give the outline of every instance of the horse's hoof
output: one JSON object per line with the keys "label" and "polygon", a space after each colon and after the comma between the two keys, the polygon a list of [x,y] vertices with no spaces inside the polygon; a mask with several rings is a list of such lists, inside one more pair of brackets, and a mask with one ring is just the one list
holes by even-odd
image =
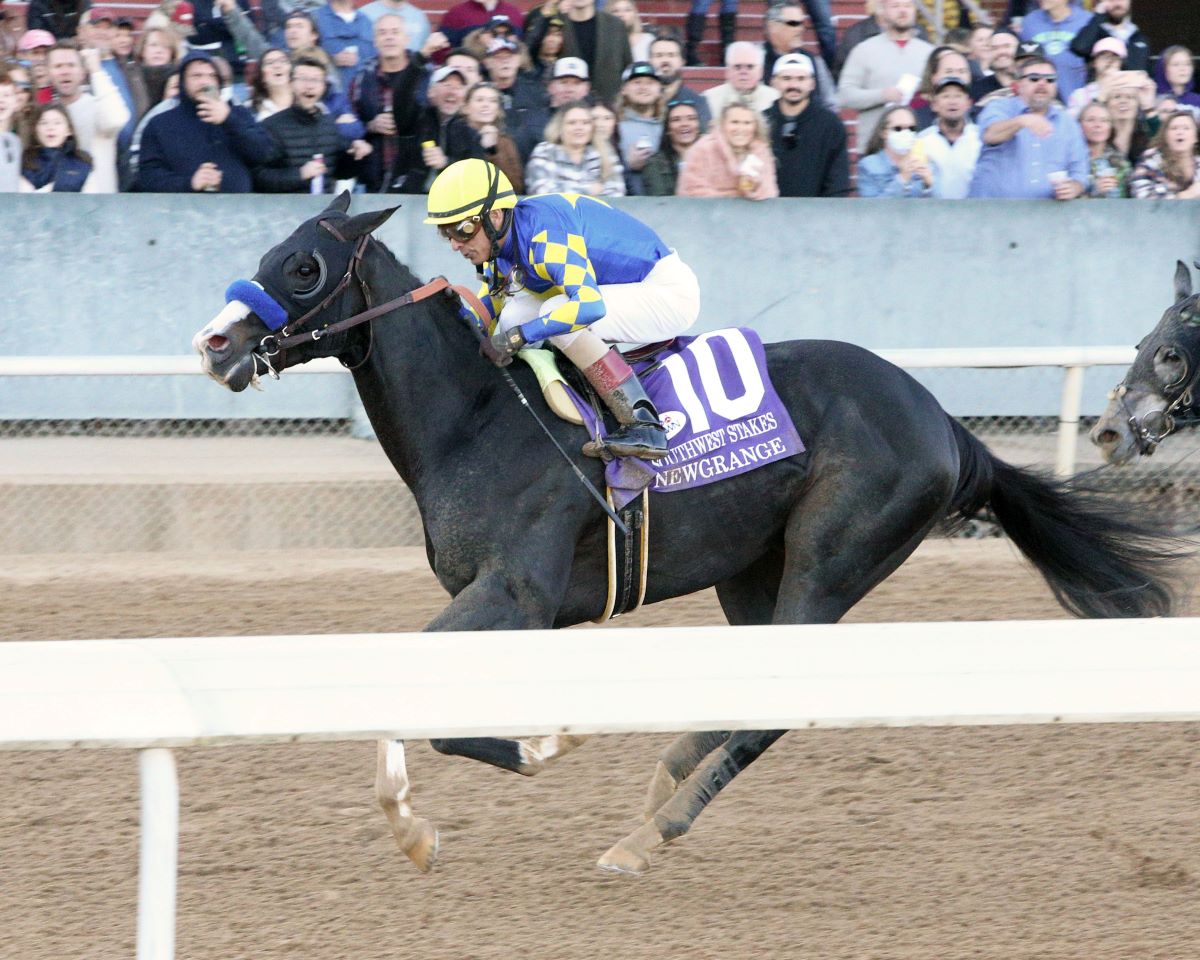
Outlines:
{"label": "horse's hoof", "polygon": [[658,810],[675,794],[678,784],[660,759],[657,765],[648,788],[643,815],[643,820],[647,822],[652,821]]}
{"label": "horse's hoof", "polygon": [[597,867],[601,870],[626,875],[640,876],[650,868],[650,861],[647,854],[635,850],[624,840],[615,845],[598,860]]}
{"label": "horse's hoof", "polygon": [[423,873],[429,873],[436,863],[439,851],[440,839],[438,830],[428,820],[418,819],[415,826],[418,836],[404,851],[416,867]]}

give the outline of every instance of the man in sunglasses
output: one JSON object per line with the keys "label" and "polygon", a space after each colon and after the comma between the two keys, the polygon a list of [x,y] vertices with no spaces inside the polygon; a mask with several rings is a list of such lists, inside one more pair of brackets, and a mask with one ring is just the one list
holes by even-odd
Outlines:
{"label": "man in sunglasses", "polygon": [[1018,74],[1016,96],[992,101],[981,113],[978,122],[983,144],[968,196],[1029,199],[1050,198],[1065,201],[1075,199],[1083,193],[1089,177],[1088,150],[1079,124],[1056,98],[1056,72],[1052,62],[1042,56],[1023,60]]}
{"label": "man in sunglasses", "polygon": [[602,444],[591,440],[582,450],[587,456],[659,458],[667,453],[665,429],[634,373],[612,343],[640,344],[668,340],[688,329],[699,316],[699,287],[693,271],[648,226],[596,198],[573,194],[547,194],[518,201],[508,178],[487,160],[469,159],[450,165],[437,177],[428,194],[426,223],[435,225],[454,250],[474,265],[483,282],[480,294],[485,316],[469,314],[485,333],[481,352],[499,366],[506,366],[521,347],[547,341],[560,349],[584,374],[620,425]]}

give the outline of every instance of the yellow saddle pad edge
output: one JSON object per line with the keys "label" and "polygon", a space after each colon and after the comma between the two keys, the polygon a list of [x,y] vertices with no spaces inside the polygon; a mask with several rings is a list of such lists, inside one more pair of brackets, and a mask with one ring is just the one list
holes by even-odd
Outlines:
{"label": "yellow saddle pad edge", "polygon": [[518,353],[518,357],[528,365],[536,376],[544,398],[551,411],[563,420],[578,425],[583,425],[584,421],[577,408],[566,393],[565,386],[566,382],[559,370],[554,352],[541,348],[523,348]]}

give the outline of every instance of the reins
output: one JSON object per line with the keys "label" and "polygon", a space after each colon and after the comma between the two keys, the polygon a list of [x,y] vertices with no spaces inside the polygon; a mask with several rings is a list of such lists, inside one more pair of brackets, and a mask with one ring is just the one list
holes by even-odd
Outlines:
{"label": "reins", "polygon": [[[291,347],[345,331],[373,320],[397,309],[417,303],[442,292],[465,300],[479,318],[487,316],[486,309],[474,293],[462,285],[452,284],[444,277],[439,277],[398,297],[371,307],[369,289],[357,271],[372,236],[368,233],[359,240],[346,270],[338,284],[322,301],[293,323],[289,323],[280,328],[281,337],[273,333],[260,341],[261,354],[254,352],[256,368],[259,358],[265,364],[270,375],[278,380],[279,376],[271,363],[271,358],[278,356]],[[501,368],[502,376],[580,481],[623,535],[628,535],[628,528],[547,427],[507,369]],[[305,323],[329,306],[349,285],[352,279],[357,281],[369,309],[314,330],[302,331]],[[485,336],[477,325],[468,321],[467,325],[481,344]],[[339,240],[346,240],[332,224],[321,220],[322,225]]]}

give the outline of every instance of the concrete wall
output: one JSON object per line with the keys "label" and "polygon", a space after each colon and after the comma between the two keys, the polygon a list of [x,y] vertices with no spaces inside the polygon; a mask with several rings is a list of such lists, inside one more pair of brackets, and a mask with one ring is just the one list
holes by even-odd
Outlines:
{"label": "concrete wall", "polygon": [[[735,323],[755,326],[767,340],[812,337],[850,340],[872,348],[1132,344],[1151,328],[1170,301],[1174,260],[1200,258],[1200,207],[1189,203],[810,201],[742,202],[636,198],[617,202],[656,227],[700,275],[705,307],[697,332]],[[0,203],[0,236],[7,238],[0,264],[0,352],[11,355],[186,354],[191,335],[221,307],[223,290],[232,279],[252,275],[260,256],[321,206],[313,197],[10,196]],[[286,378],[263,394],[230,395],[203,378],[72,378],[0,380],[0,418],[349,416],[355,403],[348,377]],[[1044,373],[1001,377],[950,373],[921,375],[954,414],[1051,414],[1058,408],[1058,378]],[[423,198],[412,197],[379,234],[418,275],[470,280],[471,268],[422,224]],[[1096,412],[1118,372],[1110,368],[1089,374],[1084,412]],[[360,197],[355,210],[387,205],[390,198]]]}

